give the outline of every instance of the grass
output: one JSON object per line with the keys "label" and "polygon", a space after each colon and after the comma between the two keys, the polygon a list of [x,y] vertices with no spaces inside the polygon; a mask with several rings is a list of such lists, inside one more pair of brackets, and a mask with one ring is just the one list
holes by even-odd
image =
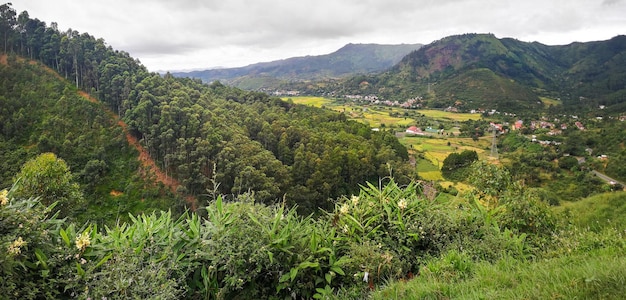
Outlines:
{"label": "grass", "polygon": [[617,228],[626,229],[626,220],[624,217],[626,214],[626,192],[611,192],[597,195],[574,202],[565,202],[553,209],[557,212],[566,212],[570,215],[575,216],[572,221],[576,225],[580,227],[596,229],[603,228],[609,226],[613,226]]}
{"label": "grass", "polygon": [[[469,261],[464,264],[462,269],[450,264],[445,255],[425,262],[420,270],[420,275],[409,281],[390,282],[387,286],[373,293],[371,299],[623,299],[626,294],[626,244],[622,241],[626,224],[623,217],[626,213],[626,192],[614,192],[597,195],[575,202],[569,202],[553,209],[557,212],[567,212],[567,219],[575,225],[570,233],[554,235],[560,246],[554,248],[555,254],[549,254],[534,260],[525,260],[505,258],[495,262]],[[439,266],[439,270],[429,269],[428,266]]]}
{"label": "grass", "polygon": [[371,299],[622,299],[626,292],[626,257],[623,250],[607,249],[600,249],[587,253],[580,253],[547,260],[540,260],[532,262],[510,259],[504,259],[492,264],[487,262],[475,263],[471,268],[473,272],[468,278],[464,279],[453,273],[446,276],[435,276],[427,273],[408,282],[397,282],[389,284],[386,288],[375,293]]}
{"label": "grass", "polygon": [[558,106],[562,105],[562,101],[560,100],[544,97],[539,97],[541,101],[545,107],[554,106]]}

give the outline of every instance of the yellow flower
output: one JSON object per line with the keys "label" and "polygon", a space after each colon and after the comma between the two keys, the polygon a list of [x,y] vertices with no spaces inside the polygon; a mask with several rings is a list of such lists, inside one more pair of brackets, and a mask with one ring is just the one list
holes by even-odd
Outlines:
{"label": "yellow flower", "polygon": [[340,209],[340,213],[343,214],[347,214],[349,212],[349,208],[348,204],[343,204]]}
{"label": "yellow flower", "polygon": [[17,255],[21,253],[21,247],[25,246],[27,243],[20,237],[18,237],[18,239],[11,243],[11,244],[8,249],[8,252],[13,255]]}
{"label": "yellow flower", "polygon": [[403,210],[406,209],[408,204],[406,199],[404,198],[403,198],[398,201],[398,207]]}
{"label": "yellow flower", "polygon": [[6,205],[8,202],[8,192],[5,188],[4,190],[0,191],[0,205]]}
{"label": "yellow flower", "polygon": [[81,251],[84,251],[90,244],[90,240],[89,233],[87,232],[83,232],[81,235],[76,237],[75,244],[77,248]]}

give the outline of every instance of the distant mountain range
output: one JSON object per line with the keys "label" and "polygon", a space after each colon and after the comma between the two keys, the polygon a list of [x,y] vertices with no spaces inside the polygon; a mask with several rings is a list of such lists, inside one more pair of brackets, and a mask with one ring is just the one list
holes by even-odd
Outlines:
{"label": "distant mountain range", "polygon": [[499,39],[490,34],[466,34],[443,38],[407,55],[395,66],[380,74],[368,76],[356,76],[347,80],[335,94],[374,94],[381,98],[401,101],[418,97],[422,98],[425,105],[432,107],[447,107],[497,109],[508,111],[545,107],[547,103],[561,103],[570,107],[587,107],[603,105],[615,111],[626,111],[626,36],[618,36],[606,41],[576,43],[560,46],[548,46],[536,42],[530,43],[508,38]]}
{"label": "distant mountain range", "polygon": [[226,68],[187,72],[179,72],[173,73],[174,76],[199,78],[205,82],[217,81],[245,89],[259,89],[277,86],[283,82],[311,80],[319,80],[331,78],[338,78],[360,74],[366,74],[384,71],[398,63],[401,59],[411,52],[420,48],[421,44],[384,45],[376,44],[348,44],[338,50],[330,54],[315,56],[295,57],[276,61],[259,63],[237,68]]}

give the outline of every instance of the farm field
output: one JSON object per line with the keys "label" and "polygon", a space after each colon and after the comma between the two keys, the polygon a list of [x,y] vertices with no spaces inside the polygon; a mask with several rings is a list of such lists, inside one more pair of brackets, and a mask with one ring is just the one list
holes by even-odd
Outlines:
{"label": "farm field", "polygon": [[488,159],[490,154],[491,137],[486,136],[475,141],[470,138],[462,138],[445,135],[410,136],[403,133],[406,128],[416,124],[415,117],[427,118],[440,123],[449,125],[445,133],[451,133],[455,136],[459,134],[458,126],[451,127],[454,123],[470,120],[479,120],[482,116],[478,114],[445,112],[440,110],[417,110],[383,106],[363,106],[353,103],[336,103],[330,99],[321,97],[302,96],[296,97],[283,98],[284,101],[290,99],[294,103],[326,108],[345,113],[348,118],[368,125],[373,128],[383,128],[396,130],[400,142],[406,146],[410,154],[416,158],[416,166],[419,176],[426,180],[438,181],[445,188],[453,186],[460,191],[465,191],[471,189],[467,184],[449,182],[444,179],[440,170],[444,160],[451,153],[467,150],[476,151],[480,159]]}

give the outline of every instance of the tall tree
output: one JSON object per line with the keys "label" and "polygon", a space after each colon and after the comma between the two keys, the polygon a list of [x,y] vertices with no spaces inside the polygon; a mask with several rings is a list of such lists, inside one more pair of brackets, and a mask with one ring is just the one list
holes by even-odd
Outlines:
{"label": "tall tree", "polygon": [[5,53],[8,51],[9,43],[9,37],[13,35],[13,31],[16,25],[17,25],[16,12],[12,7],[12,3],[6,3],[0,6],[0,31],[2,35],[4,46],[3,48]]}

